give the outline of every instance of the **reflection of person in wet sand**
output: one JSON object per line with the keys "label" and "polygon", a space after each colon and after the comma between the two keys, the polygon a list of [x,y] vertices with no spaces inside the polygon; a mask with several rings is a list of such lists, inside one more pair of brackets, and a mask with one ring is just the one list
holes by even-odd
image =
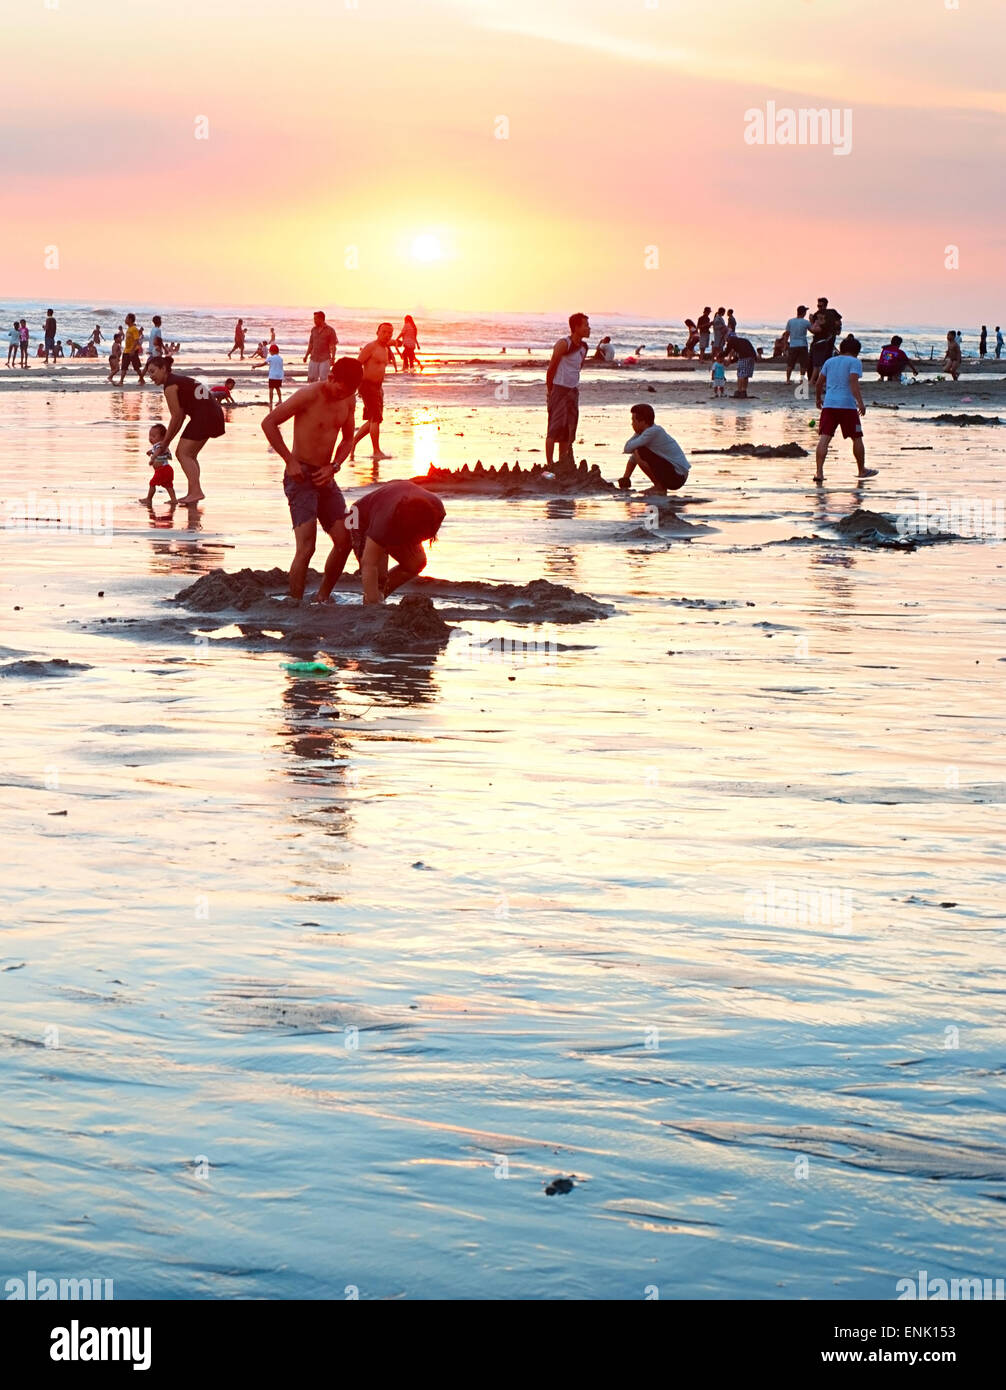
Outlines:
{"label": "reflection of person in wet sand", "polygon": [[[266,439],[285,463],[284,490],[289,504],[295,539],[295,554],[289,577],[289,598],[298,603],[303,596],[307,572],[315,548],[319,521],[332,540],[332,549],[325,566],[325,573],[318,595],[319,602],[325,600],[341,574],[350,550],[350,536],[342,522],[346,514],[345,500],[333,477],[351,451],[355,418],[355,396],[363,375],[361,363],[350,358],[339,359],[327,379],[302,387],[263,419],[262,426]],[[287,448],[280,426],[290,418],[294,421],[292,450]]]}
{"label": "reflection of person in wet sand", "polygon": [[385,322],[378,326],[377,337],[360,350],[359,361],[363,369],[363,378],[360,388],[364,422],[354,438],[350,457],[355,459],[355,447],[369,432],[373,445],[373,459],[379,460],[391,457],[381,451],[379,442],[380,426],[383,419],[383,382],[389,362],[397,370],[397,364],[392,346],[393,324]]}
{"label": "reflection of person in wet sand", "polygon": [[[438,497],[410,481],[402,480],[385,484],[364,495],[349,511],[344,523],[360,565],[364,604],[379,604],[395,590],[422,572],[428,562],[422,542],[434,540],[444,519],[446,509]],[[389,572],[388,563],[389,557],[397,562]]]}

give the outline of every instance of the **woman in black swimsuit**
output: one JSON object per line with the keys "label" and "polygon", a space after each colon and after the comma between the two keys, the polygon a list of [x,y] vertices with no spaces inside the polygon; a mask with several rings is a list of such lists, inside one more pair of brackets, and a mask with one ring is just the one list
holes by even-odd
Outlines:
{"label": "woman in black swimsuit", "polygon": [[180,504],[192,504],[205,498],[200,483],[199,453],[208,439],[222,436],[226,430],[221,407],[208,388],[193,378],[172,372],[173,359],[168,355],[152,358],[146,369],[155,384],[162,387],[170,413],[164,447],[169,447],[187,416],[189,421],[176,446],[176,458],[187,479],[187,495],[179,499]]}

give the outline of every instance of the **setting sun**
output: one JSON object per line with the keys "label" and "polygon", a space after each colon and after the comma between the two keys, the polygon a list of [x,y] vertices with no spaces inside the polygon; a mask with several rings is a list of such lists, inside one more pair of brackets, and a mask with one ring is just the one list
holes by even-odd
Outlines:
{"label": "setting sun", "polygon": [[430,263],[444,259],[444,250],[440,238],[430,233],[418,235],[413,241],[411,247],[411,252],[413,259],[425,263]]}

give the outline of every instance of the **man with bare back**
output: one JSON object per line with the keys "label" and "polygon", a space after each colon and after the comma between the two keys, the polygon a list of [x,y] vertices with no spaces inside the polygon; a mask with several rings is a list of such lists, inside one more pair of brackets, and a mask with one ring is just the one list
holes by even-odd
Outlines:
{"label": "man with bare back", "polygon": [[386,322],[379,325],[376,338],[361,349],[358,359],[363,369],[363,378],[360,388],[364,422],[354,437],[350,458],[354,458],[356,445],[369,433],[373,444],[373,459],[377,461],[391,457],[381,451],[379,442],[380,426],[383,419],[383,383],[387,365],[392,364],[397,372],[397,364],[391,342],[394,329],[392,324]]}
{"label": "man with bare back", "polygon": [[[350,358],[339,358],[327,380],[302,387],[263,419],[262,427],[268,442],[285,463],[284,489],[289,505],[295,537],[295,555],[289,575],[289,601],[299,603],[303,596],[308,567],[315,548],[319,521],[333,542],[316,600],[326,601],[345,564],[351,549],[351,538],[343,523],[347,510],[343,496],[333,477],[351,451],[355,418],[355,396],[364,373],[360,363]],[[288,449],[281,433],[281,424],[292,418],[294,422],[293,447]]]}

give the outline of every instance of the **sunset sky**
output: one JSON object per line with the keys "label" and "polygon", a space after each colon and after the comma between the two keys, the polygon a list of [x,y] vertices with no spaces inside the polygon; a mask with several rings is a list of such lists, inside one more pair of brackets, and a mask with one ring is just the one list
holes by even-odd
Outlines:
{"label": "sunset sky", "polygon": [[[862,322],[966,323],[1006,319],[1002,282],[1006,5],[990,0],[806,0],[357,0],[88,0],[33,1],[0,12],[4,257],[0,296],[191,305],[296,304],[425,306],[429,310],[567,311],[571,307],[679,318],[707,303],[730,302],[750,323],[824,292]],[[775,106],[851,108],[854,140],[847,158],[827,148],[745,144],[745,111]],[[45,247],[59,247],[59,270],[44,270]],[[959,270],[945,268],[946,246],[959,246]],[[195,139],[197,117],[208,119],[209,139]],[[643,267],[647,247],[657,247],[658,268]],[[509,122],[509,139],[496,139],[499,116]]]}

